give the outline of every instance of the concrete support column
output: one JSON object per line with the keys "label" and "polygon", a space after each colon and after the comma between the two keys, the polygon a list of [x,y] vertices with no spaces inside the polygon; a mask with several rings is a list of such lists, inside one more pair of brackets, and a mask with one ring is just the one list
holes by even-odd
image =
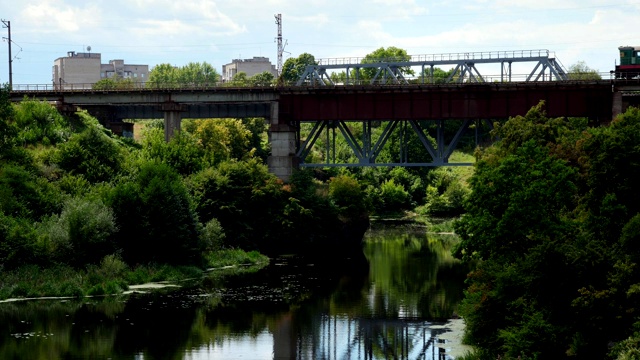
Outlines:
{"label": "concrete support column", "polygon": [[184,110],[184,106],[180,104],[173,102],[167,102],[162,105],[162,110],[164,113],[164,123],[165,141],[169,142],[173,138],[176,133],[180,131],[181,125],[181,114]]}
{"label": "concrete support column", "polygon": [[271,145],[271,154],[268,158],[268,163],[269,171],[285,182],[288,182],[292,174],[293,169],[297,167],[298,163],[296,156],[295,140],[296,138],[296,129],[290,125],[281,123],[279,119],[278,110],[278,102],[271,102],[271,109],[270,126],[269,137],[269,141]]}
{"label": "concrete support column", "polygon": [[614,91],[612,94],[613,98],[612,105],[612,119],[610,120],[614,120],[617,116],[623,112],[623,105],[622,92],[618,91]]}

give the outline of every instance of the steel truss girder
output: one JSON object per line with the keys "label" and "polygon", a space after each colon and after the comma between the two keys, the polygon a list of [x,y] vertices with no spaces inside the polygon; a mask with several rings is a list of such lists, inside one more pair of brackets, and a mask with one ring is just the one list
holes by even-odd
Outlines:
{"label": "steel truss girder", "polygon": [[[537,81],[552,80],[563,81],[568,80],[568,76],[561,64],[546,51],[539,51],[529,56],[501,57],[460,59],[462,58],[448,59],[444,56],[440,56],[437,60],[431,59],[423,61],[392,61],[394,60],[366,63],[345,63],[310,65],[306,66],[305,70],[297,82],[295,86],[309,85],[313,86],[336,85],[329,77],[327,70],[346,70],[346,85],[355,84],[360,84],[359,74],[361,69],[369,68],[376,69],[376,74],[373,79],[367,80],[371,84],[407,84],[408,80],[402,75],[402,69],[412,67],[422,67],[424,75],[424,67],[430,67],[431,73],[428,80],[433,80],[433,67],[443,65],[454,65],[455,69],[452,75],[448,77],[447,82],[484,82],[485,80],[476,67],[477,64],[501,64],[501,81],[511,81],[512,77],[511,69],[512,63],[529,62],[536,63],[532,72],[527,76],[526,81]],[[350,75],[351,69],[355,69],[355,80]],[[421,75],[422,83],[425,83],[426,77]]]}
{"label": "steel truss girder", "polygon": [[526,80],[527,82],[532,81],[538,81],[542,78],[543,82],[544,80],[548,69],[549,80],[555,79],[556,80],[568,80],[568,76],[560,64],[554,59],[550,58],[548,59],[540,60],[538,63],[529,75]]}
{"label": "steel truss girder", "polygon": [[[444,120],[435,120],[436,126],[435,146],[430,141],[427,133],[416,120],[391,120],[385,123],[382,133],[377,139],[373,139],[372,132],[372,121],[362,121],[362,139],[357,139],[344,120],[328,120],[315,122],[305,141],[301,141],[300,127],[297,123],[297,136],[298,142],[296,152],[300,167],[352,167],[367,166],[390,167],[398,166],[409,167],[454,166],[469,166],[469,163],[449,163],[449,158],[456,148],[459,141],[474,120],[466,119],[461,124],[452,140],[446,145],[444,130]],[[417,136],[431,158],[431,162],[422,162],[412,163],[408,162],[407,144],[408,136],[408,129],[412,130]],[[400,131],[400,162],[394,163],[376,163],[377,158],[395,130]],[[357,159],[356,163],[337,163],[335,157],[336,151],[335,147],[336,129],[338,130]],[[305,163],[306,158],[324,131],[326,138],[325,148],[326,158],[324,163]],[[332,146],[333,144],[333,161],[331,161]],[[479,139],[476,135],[476,146]]]}

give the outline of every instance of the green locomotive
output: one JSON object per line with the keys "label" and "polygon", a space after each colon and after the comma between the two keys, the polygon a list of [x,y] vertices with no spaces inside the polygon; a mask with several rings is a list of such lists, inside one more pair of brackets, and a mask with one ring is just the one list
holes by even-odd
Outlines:
{"label": "green locomotive", "polygon": [[616,65],[615,73],[615,77],[625,79],[635,78],[640,76],[640,46],[619,46],[620,57],[620,61],[619,65]]}

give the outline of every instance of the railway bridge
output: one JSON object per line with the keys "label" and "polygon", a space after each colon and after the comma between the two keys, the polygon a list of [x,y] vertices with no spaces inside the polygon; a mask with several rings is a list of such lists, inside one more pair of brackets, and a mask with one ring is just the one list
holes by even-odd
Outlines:
{"label": "railway bridge", "polygon": [[[617,80],[473,83],[360,85],[335,85],[255,87],[231,87],[149,88],[120,90],[58,89],[49,86],[25,88],[11,91],[12,101],[20,101],[26,97],[55,103],[62,111],[72,112],[79,108],[84,109],[107,125],[116,124],[124,119],[164,119],[166,140],[170,139],[180,128],[181,118],[232,118],[263,117],[269,122],[269,137],[272,152],[269,161],[270,171],[284,180],[288,179],[293,169],[300,166],[432,166],[452,165],[448,160],[463,133],[475,122],[483,121],[489,123],[525,113],[541,101],[545,101],[547,114],[552,117],[585,117],[596,123],[606,123],[630,105],[639,105],[640,80]],[[406,162],[406,157],[395,163],[379,163],[376,158],[391,133],[400,127],[416,133],[431,157],[418,162]],[[304,162],[310,149],[323,133],[328,137],[331,131],[345,137],[357,160],[350,164],[336,164],[327,157],[326,163],[314,164]],[[423,128],[425,121],[434,122],[436,131],[434,145]],[[460,124],[455,134],[448,136],[444,135],[445,121]],[[355,137],[350,130],[349,121],[362,127],[362,136]],[[300,133],[302,123],[311,123],[311,132],[303,139]],[[372,134],[372,124],[385,127],[377,139]]]}

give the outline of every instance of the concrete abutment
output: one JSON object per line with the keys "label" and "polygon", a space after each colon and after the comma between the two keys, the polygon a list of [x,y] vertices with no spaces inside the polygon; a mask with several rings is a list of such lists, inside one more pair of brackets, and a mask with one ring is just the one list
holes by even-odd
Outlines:
{"label": "concrete abutment", "polygon": [[269,142],[271,145],[271,154],[268,158],[268,167],[270,172],[282,180],[288,182],[294,170],[298,165],[296,154],[296,129],[292,126],[280,123],[279,114],[279,107],[278,102],[271,103],[271,115],[269,121]]}

